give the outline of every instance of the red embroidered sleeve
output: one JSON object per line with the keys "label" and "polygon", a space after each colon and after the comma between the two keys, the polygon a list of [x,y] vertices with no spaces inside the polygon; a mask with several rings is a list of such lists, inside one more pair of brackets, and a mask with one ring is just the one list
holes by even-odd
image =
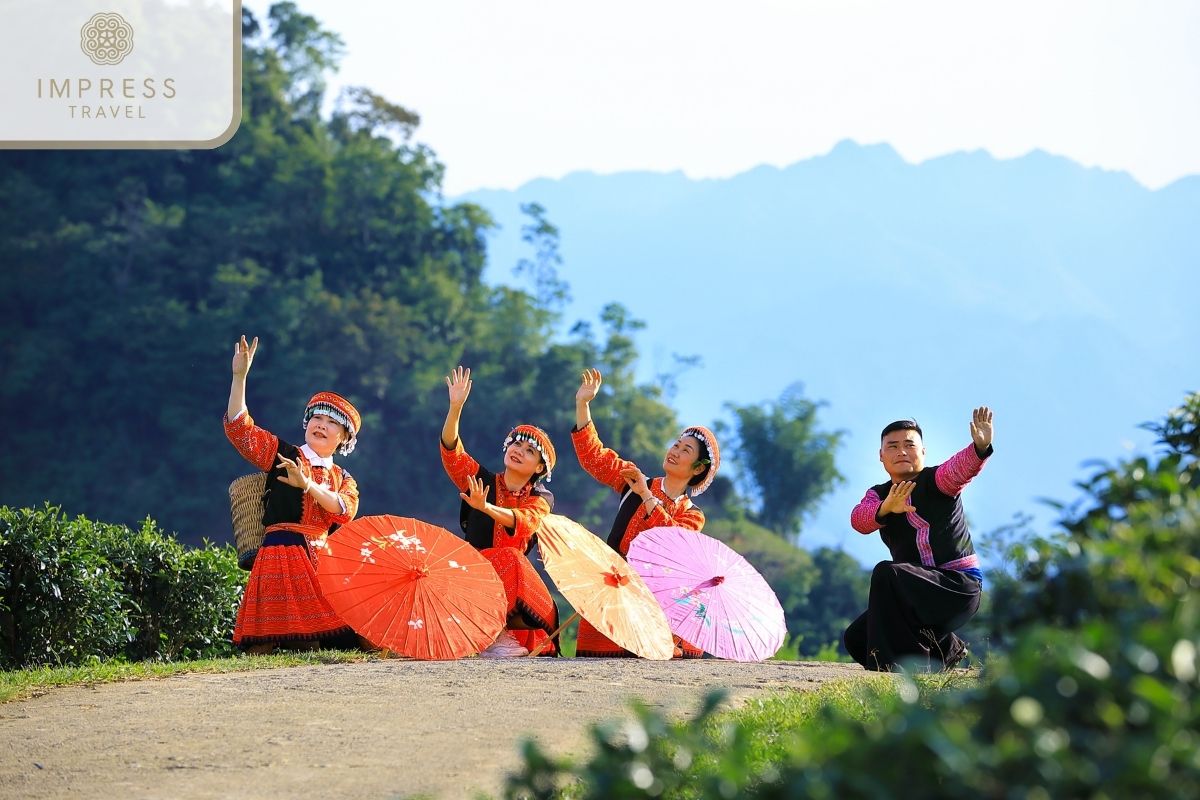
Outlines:
{"label": "red embroidered sleeve", "polygon": [[957,453],[947,461],[937,467],[935,473],[935,482],[939,491],[948,496],[953,497],[959,494],[981,471],[985,463],[985,458],[991,454],[990,446],[986,456],[981,460],[973,443]]}
{"label": "red embroidered sleeve", "polygon": [[342,477],[341,484],[337,492],[345,513],[332,515],[333,524],[343,525],[351,521],[357,514],[359,503],[359,490],[355,479],[348,473],[338,467],[334,467],[341,471]]}
{"label": "red embroidered sleeve", "polygon": [[572,431],[572,441],[581,467],[596,480],[618,492],[624,492],[628,485],[626,480],[620,475],[622,469],[635,466],[633,462],[621,459],[616,452],[603,446],[593,423],[590,422],[582,429]]}
{"label": "red embroidered sleeve", "polygon": [[337,496],[342,509],[340,512],[331,512],[322,507],[311,493],[303,493],[300,523],[327,529],[333,525],[344,525],[353,519],[359,509],[359,491],[355,479],[339,465],[333,465],[331,473],[327,474],[322,467],[314,467],[301,449],[296,458],[308,471],[313,480],[334,492]]}
{"label": "red embroidered sleeve", "polygon": [[467,478],[476,476],[480,465],[469,455],[465,452],[460,439],[456,441],[453,448],[447,448],[439,439],[439,447],[443,466],[447,474],[460,492],[467,492]]}
{"label": "red embroidered sleeve", "polygon": [[867,491],[863,499],[852,511],[850,519],[852,527],[861,534],[870,534],[882,527],[875,517],[883,501],[873,488]]}
{"label": "red embroidered sleeve", "polygon": [[[621,556],[627,556],[629,548],[635,538],[642,532],[651,528],[671,526],[700,531],[705,523],[705,516],[701,509],[685,499],[663,503],[662,478],[655,478],[650,483],[651,489],[660,501],[648,515],[641,509],[636,510],[630,519],[618,548]],[[668,512],[668,508],[675,509]]]}
{"label": "red embroidered sleeve", "polygon": [[532,495],[528,495],[520,499],[517,506],[509,507],[515,518],[515,526],[511,533],[499,523],[495,524],[494,547],[513,547],[524,552],[533,536],[540,527],[545,516],[550,513],[550,506],[544,498]]}
{"label": "red embroidered sleeve", "polygon": [[268,473],[275,465],[279,441],[277,436],[255,425],[249,411],[245,411],[232,421],[224,417],[224,427],[226,436],[244,458],[259,469]]}
{"label": "red embroidered sleeve", "polygon": [[674,526],[697,531],[702,531],[705,521],[705,516],[701,510],[694,505],[689,504],[687,508],[679,510],[673,515],[667,513],[664,506],[660,503],[655,506],[643,528],[647,529],[655,527]]}

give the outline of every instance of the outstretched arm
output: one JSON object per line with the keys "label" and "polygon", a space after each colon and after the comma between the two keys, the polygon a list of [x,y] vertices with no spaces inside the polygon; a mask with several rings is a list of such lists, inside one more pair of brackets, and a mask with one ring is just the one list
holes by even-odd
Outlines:
{"label": "outstretched arm", "polygon": [[590,421],[582,428],[572,432],[572,442],[581,467],[596,480],[618,492],[624,492],[629,484],[621,472],[638,469],[634,463],[620,458],[616,452],[604,446],[600,440],[594,425]]}
{"label": "outstretched arm", "polygon": [[231,388],[227,406],[226,418],[233,421],[246,407],[245,397],[247,376],[257,349],[259,341],[258,337],[254,338],[252,343],[248,344],[244,334],[235,345],[232,366],[232,377]]}
{"label": "outstretched arm", "polygon": [[993,452],[993,413],[987,406],[974,409],[970,426],[972,444],[957,453],[947,461],[937,467],[935,474],[935,482],[939,490],[948,496],[956,496],[980,473],[986,460]]}
{"label": "outstretched arm", "polygon": [[603,379],[599,370],[588,368],[582,374],[581,384],[576,394],[576,430],[581,430],[591,422],[590,403],[597,395]]}
{"label": "outstretched arm", "polygon": [[453,449],[458,441],[459,437],[459,424],[462,410],[469,395],[472,387],[472,383],[470,369],[458,366],[445,380],[448,387],[449,401],[449,407],[440,438],[444,449]]}
{"label": "outstretched arm", "polygon": [[449,408],[442,432],[439,449],[444,469],[460,492],[466,492],[468,488],[468,477],[474,478],[479,470],[479,465],[463,448],[459,435],[459,422],[462,409],[470,392],[472,384],[469,370],[459,366],[445,379],[449,390]]}
{"label": "outstretched arm", "polygon": [[248,344],[244,335],[235,345],[232,367],[232,382],[224,423],[226,436],[244,458],[265,473],[274,467],[279,441],[275,435],[256,425],[246,408],[245,397],[246,378],[258,346],[258,338]]}

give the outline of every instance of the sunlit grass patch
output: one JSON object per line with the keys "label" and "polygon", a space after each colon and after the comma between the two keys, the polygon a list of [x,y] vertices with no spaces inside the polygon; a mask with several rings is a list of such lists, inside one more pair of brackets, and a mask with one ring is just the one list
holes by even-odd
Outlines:
{"label": "sunlit grass patch", "polygon": [[[790,750],[790,740],[795,732],[805,730],[809,734],[827,724],[828,715],[865,722],[878,718],[882,709],[893,707],[906,683],[899,675],[868,674],[859,678],[826,683],[814,690],[791,690],[751,699],[739,708],[721,714],[705,723],[704,734],[717,744],[727,739],[733,726],[740,726],[747,739],[748,770],[758,772],[784,759]],[[916,676],[914,682],[919,695],[917,703],[926,703],[933,693],[970,687],[977,681],[977,673],[958,670],[942,674]],[[697,758],[697,766],[704,767],[706,759],[712,762],[714,756],[706,754]]]}
{"label": "sunlit grass patch", "polygon": [[244,656],[172,662],[129,662],[111,661],[71,667],[44,667],[0,672],[0,703],[40,695],[52,688],[81,685],[88,686],[122,681],[154,679],[187,673],[223,673],[296,666],[358,662],[378,659],[378,655],[357,651],[322,650],[314,652],[285,653],[260,656]]}
{"label": "sunlit grass patch", "polygon": [[510,777],[508,796],[563,800],[587,797],[642,796],[641,791],[670,800],[719,796],[735,797],[741,790],[776,781],[782,768],[804,754],[805,743],[846,737],[865,726],[886,724],[895,708],[932,705],[938,695],[975,685],[979,676],[976,672],[954,671],[948,674],[915,676],[864,673],[860,677],[828,683],[809,691],[791,690],[753,698],[737,708],[720,711],[721,693],[711,693],[696,716],[673,722],[657,711],[635,702],[632,719],[603,722],[592,728],[593,753],[584,761],[547,755],[536,743],[523,743],[524,770]]}

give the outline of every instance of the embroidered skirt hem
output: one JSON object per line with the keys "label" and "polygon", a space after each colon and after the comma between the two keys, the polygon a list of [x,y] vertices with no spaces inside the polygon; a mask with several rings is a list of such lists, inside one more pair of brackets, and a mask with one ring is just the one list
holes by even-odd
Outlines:
{"label": "embroidered skirt hem", "polygon": [[235,646],[243,648],[256,644],[296,641],[319,641],[328,646],[347,645],[354,641],[353,632],[331,607],[320,591],[311,551],[303,534],[291,531],[274,531],[266,535],[256,557],[237,615],[233,640]]}

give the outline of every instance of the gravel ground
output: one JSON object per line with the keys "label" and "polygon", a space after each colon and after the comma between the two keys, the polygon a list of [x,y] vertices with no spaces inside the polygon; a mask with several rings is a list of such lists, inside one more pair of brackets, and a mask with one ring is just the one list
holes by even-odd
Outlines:
{"label": "gravel ground", "polygon": [[587,750],[587,724],[624,715],[631,697],[674,714],[691,712],[710,688],[725,687],[735,705],[754,695],[781,689],[811,689],[827,681],[865,676],[857,665],[814,662],[735,663],[717,660],[565,659],[542,658],[437,662],[391,660],[222,674],[187,674],[164,679],[57,689],[35,698],[0,705],[0,795],[10,798],[119,797],[205,798],[209,797],[322,798],[471,797],[479,791],[498,796],[506,773],[518,766],[518,742],[534,735],[553,753],[581,755]]}

